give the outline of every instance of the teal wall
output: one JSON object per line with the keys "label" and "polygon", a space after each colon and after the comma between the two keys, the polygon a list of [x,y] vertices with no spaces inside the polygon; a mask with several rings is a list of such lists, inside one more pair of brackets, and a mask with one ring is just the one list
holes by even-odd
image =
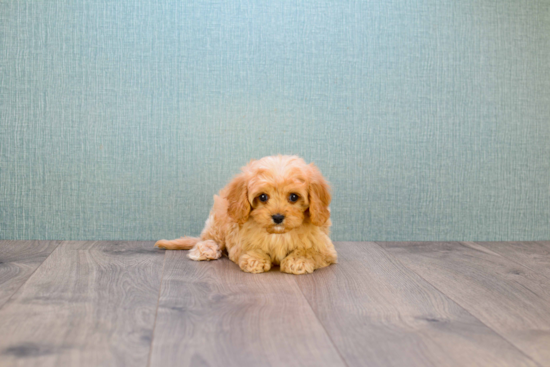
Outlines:
{"label": "teal wall", "polygon": [[2,0],[0,4],[0,239],[128,239],[151,240],[199,233],[212,203],[212,197],[249,159],[277,153],[298,154],[317,164],[333,185],[333,238],[337,240],[550,240],[550,7],[548,1],[429,0],[409,1],[176,1],[96,0],[92,1]]}

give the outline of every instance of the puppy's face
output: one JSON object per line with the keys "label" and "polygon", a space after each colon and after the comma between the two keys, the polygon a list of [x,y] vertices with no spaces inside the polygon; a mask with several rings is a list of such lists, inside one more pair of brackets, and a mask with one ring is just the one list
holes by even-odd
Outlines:
{"label": "puppy's face", "polygon": [[308,165],[300,158],[292,156],[275,156],[253,161],[243,169],[243,173],[236,177],[229,185],[227,197],[229,203],[228,214],[240,224],[250,220],[270,233],[276,234],[285,233],[301,225],[307,221],[319,226],[323,225],[331,215],[328,209],[331,200],[329,185],[314,165]]}
{"label": "puppy's face", "polygon": [[250,180],[249,187],[249,194],[252,209],[250,215],[252,219],[270,233],[285,233],[301,225],[304,220],[305,212],[309,207],[307,184],[299,172],[290,173],[280,176],[275,172],[269,170],[261,172],[255,179]]}

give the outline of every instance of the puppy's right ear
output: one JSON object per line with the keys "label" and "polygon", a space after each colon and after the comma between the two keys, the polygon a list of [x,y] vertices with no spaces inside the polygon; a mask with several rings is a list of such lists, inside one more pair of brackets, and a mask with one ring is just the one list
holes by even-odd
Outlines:
{"label": "puppy's right ear", "polygon": [[251,207],[247,197],[248,193],[247,184],[247,180],[244,174],[240,174],[233,179],[228,186],[227,198],[228,202],[228,215],[238,223],[243,224],[247,221],[251,210]]}
{"label": "puppy's right ear", "polygon": [[324,178],[317,167],[313,164],[310,164],[311,172],[311,180],[309,192],[310,207],[309,208],[310,216],[312,224],[319,226],[323,226],[330,217],[330,212],[328,208],[331,201],[330,185]]}

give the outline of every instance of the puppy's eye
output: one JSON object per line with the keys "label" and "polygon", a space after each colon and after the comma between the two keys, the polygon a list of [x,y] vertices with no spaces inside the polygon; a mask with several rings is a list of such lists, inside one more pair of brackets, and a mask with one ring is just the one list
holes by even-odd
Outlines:
{"label": "puppy's eye", "polygon": [[289,195],[289,201],[292,202],[296,202],[299,198],[300,197],[296,194],[293,193]]}
{"label": "puppy's eye", "polygon": [[262,194],[258,197],[261,202],[267,202],[268,198],[268,195],[264,194]]}

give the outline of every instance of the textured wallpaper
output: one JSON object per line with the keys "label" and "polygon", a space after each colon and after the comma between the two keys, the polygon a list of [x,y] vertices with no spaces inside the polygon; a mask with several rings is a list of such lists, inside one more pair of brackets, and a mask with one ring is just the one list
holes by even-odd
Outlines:
{"label": "textured wallpaper", "polygon": [[213,196],[249,159],[277,153],[296,154],[316,163],[333,185],[333,239],[342,240],[550,240],[550,9],[547,1],[434,0],[430,1],[160,1],[147,0],[41,1],[3,0],[0,4],[0,239],[128,239],[151,240],[199,234],[210,208]]}

